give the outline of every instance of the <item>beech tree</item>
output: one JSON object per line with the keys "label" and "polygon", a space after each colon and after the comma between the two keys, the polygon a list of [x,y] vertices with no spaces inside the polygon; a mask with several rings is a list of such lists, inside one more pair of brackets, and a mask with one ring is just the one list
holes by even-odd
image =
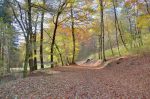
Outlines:
{"label": "beech tree", "polygon": [[104,22],[104,12],[103,14],[104,10],[104,7],[103,2],[104,4],[103,0],[101,0],[99,1],[100,5],[100,9],[101,21],[101,25],[100,23],[101,27],[101,31],[100,34],[101,32],[99,40],[100,38],[101,42],[100,40],[101,50],[101,57],[103,61],[106,61],[105,52],[105,35]]}
{"label": "beech tree", "polygon": [[[44,10],[42,10],[41,17],[41,29],[40,33],[41,31],[40,44],[40,58],[41,64],[41,68],[44,68],[43,59],[43,38],[44,40],[43,35],[44,29],[43,31],[44,26],[43,28],[44,20],[44,12],[45,14]],[[43,5],[45,5],[45,0],[43,0]]]}
{"label": "beech tree", "polygon": [[55,26],[54,27],[53,36],[52,37],[51,50],[51,66],[53,69],[54,65],[54,60],[53,55],[54,57],[53,53],[54,55],[54,47],[56,36],[57,30],[59,23],[59,18],[62,13],[67,5],[67,1],[65,0],[66,1],[61,1],[59,2],[59,6],[58,6],[56,14],[53,16],[53,22]]}

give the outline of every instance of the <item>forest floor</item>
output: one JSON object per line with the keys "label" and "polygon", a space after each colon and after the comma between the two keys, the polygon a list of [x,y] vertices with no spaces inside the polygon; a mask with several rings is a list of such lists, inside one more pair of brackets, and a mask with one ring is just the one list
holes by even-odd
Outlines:
{"label": "forest floor", "polygon": [[150,99],[150,55],[140,56],[136,55],[138,56],[130,56],[119,58],[111,59],[106,63],[99,66],[95,65],[100,63],[96,62],[93,66],[91,61],[90,63],[84,62],[80,62],[80,66],[75,65],[62,67],[57,67],[53,69],[40,70],[32,73],[30,76],[24,79],[21,79],[9,82],[5,84],[0,85],[0,99]]}

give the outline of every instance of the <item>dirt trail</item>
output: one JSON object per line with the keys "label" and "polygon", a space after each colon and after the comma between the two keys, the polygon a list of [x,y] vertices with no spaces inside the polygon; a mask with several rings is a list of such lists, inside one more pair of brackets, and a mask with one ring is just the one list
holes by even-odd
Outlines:
{"label": "dirt trail", "polygon": [[[119,58],[112,62],[106,64],[108,65],[103,68],[97,68],[98,66],[93,67],[89,66],[77,66],[59,67],[52,69],[48,69],[46,73],[41,72],[37,72],[30,75],[30,77],[7,83],[0,86],[0,99],[11,99],[15,98],[22,99],[150,99],[150,57],[148,56],[135,56],[133,57]],[[47,72],[51,72],[52,70],[53,72],[52,74]]]}

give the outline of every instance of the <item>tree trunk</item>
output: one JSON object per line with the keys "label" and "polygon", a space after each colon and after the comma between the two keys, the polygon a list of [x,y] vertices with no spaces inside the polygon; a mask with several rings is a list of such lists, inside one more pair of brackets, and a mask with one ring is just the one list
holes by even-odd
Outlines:
{"label": "tree trunk", "polygon": [[98,46],[99,44],[98,49],[98,58],[101,59],[102,59],[101,50],[101,41],[102,43],[101,39],[101,35],[99,35],[98,38]]}
{"label": "tree trunk", "polygon": [[34,69],[37,70],[38,69],[37,66],[37,49],[36,45],[37,39],[37,27],[38,15],[37,16],[35,24],[35,28],[33,36],[34,40]]}
{"label": "tree trunk", "polygon": [[108,32],[108,41],[111,49],[112,55],[113,57],[114,55],[114,53],[111,41],[111,39],[109,31]]}
{"label": "tree trunk", "polygon": [[116,41],[118,50],[119,56],[121,56],[120,51],[119,43],[118,36],[118,32],[117,23],[117,19],[116,10],[115,1],[113,0],[113,6],[115,17],[115,24],[116,36],[115,34],[116,38]]}
{"label": "tree trunk", "polygon": [[7,66],[7,73],[10,73],[11,72],[10,67],[11,67],[10,60],[11,60],[10,55],[10,50],[11,52],[10,47],[10,45],[8,45],[8,59],[7,63],[8,61]]}
{"label": "tree trunk", "polygon": [[102,48],[101,46],[102,50],[101,48],[102,54],[102,60],[105,61],[106,61],[105,52],[105,41],[104,28],[104,16],[103,11],[104,7],[103,6],[103,0],[100,0],[101,14],[101,36],[102,40],[101,44]]}
{"label": "tree trunk", "polygon": [[57,30],[58,26],[58,21],[60,13],[58,12],[57,16],[56,17],[55,25],[52,39],[51,48],[51,68],[55,67],[54,66],[54,58],[53,60],[54,52],[54,47],[56,35]]}
{"label": "tree trunk", "polygon": [[131,48],[132,48],[133,43],[135,47],[135,44],[133,42],[135,41],[135,37],[133,32],[132,31],[132,27],[131,20],[132,19],[128,18],[129,23],[129,27],[130,33],[132,39],[131,44]]}
{"label": "tree trunk", "polygon": [[[41,68],[44,68],[43,59],[43,30],[44,16],[44,11],[42,11],[41,18],[41,30],[40,43],[40,58],[41,64]],[[46,0],[43,0],[43,4],[44,2]]]}
{"label": "tree trunk", "polygon": [[29,28],[28,29],[28,33],[30,36],[30,40],[29,47],[30,45],[29,52],[29,63],[31,73],[33,70],[34,72],[34,65],[33,52],[33,39],[32,26],[32,21],[31,8],[31,0],[28,0],[28,22]]}
{"label": "tree trunk", "polygon": [[4,51],[5,51],[4,48],[5,38],[4,37],[4,33],[2,31],[2,64],[3,68],[5,64],[4,60],[5,62]]}
{"label": "tree trunk", "polygon": [[[55,46],[59,54],[62,65],[63,67],[64,64],[62,55],[60,50],[57,44],[55,42]],[[52,40],[52,37],[45,31],[51,40]]]}
{"label": "tree trunk", "polygon": [[72,34],[73,46],[72,59],[72,64],[75,64],[75,50],[76,46],[75,41],[75,32],[74,25],[74,21],[73,8],[73,4],[71,4],[71,21],[72,25],[71,23],[72,30]]}
{"label": "tree trunk", "polygon": [[34,34],[35,39],[34,40],[34,69],[37,70],[37,55],[36,42],[36,34]]}
{"label": "tree trunk", "polygon": [[64,65],[64,64],[63,60],[62,55],[59,48],[57,44],[55,42],[55,46],[59,54],[62,66]]}
{"label": "tree trunk", "polygon": [[[126,50],[128,50],[128,48],[127,47],[126,44],[123,38],[122,32],[118,21],[117,13],[116,13],[116,6],[115,3],[117,3],[116,0],[113,0],[114,14],[115,14],[115,28],[118,30],[121,40],[121,41],[123,43],[123,46],[125,47]],[[119,54],[120,56],[121,54]],[[118,45],[119,45],[119,42]],[[118,33],[117,33],[118,34]],[[117,38],[118,38],[118,37]],[[118,41],[117,41],[118,42]],[[120,52],[119,52],[120,53]]]}
{"label": "tree trunk", "polygon": [[[138,22],[137,24],[138,20],[137,22],[139,14],[138,8],[137,10],[136,8],[136,12],[135,21],[136,19],[135,27],[136,37],[136,41],[138,44],[138,46],[142,46],[143,44],[141,33],[141,31],[139,27],[137,26]],[[138,0],[136,0],[136,5],[138,6],[139,3]]]}
{"label": "tree trunk", "polygon": [[[122,27],[121,21],[119,26],[118,18],[116,19],[119,32],[122,43],[125,49],[128,51],[128,49],[125,42],[123,38],[122,32],[120,26],[121,25]],[[123,31],[123,28],[122,29]]]}
{"label": "tree trunk", "polygon": [[28,44],[29,40],[26,40],[26,51],[25,55],[24,66],[23,77],[26,77],[27,75],[28,62],[29,58],[29,45]]}

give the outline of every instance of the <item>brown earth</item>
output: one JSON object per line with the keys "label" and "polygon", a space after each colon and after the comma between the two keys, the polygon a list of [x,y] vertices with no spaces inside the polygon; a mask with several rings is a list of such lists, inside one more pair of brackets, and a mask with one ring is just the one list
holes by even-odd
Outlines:
{"label": "brown earth", "polygon": [[[59,67],[52,69],[48,69],[34,72],[28,77],[27,78],[14,81],[4,84],[0,85],[0,99],[150,99],[150,57],[148,56],[129,56],[127,57],[111,59],[106,63],[100,66],[93,65],[88,66],[88,65],[83,63],[77,66],[71,66]],[[84,66],[81,65],[83,64]]]}

